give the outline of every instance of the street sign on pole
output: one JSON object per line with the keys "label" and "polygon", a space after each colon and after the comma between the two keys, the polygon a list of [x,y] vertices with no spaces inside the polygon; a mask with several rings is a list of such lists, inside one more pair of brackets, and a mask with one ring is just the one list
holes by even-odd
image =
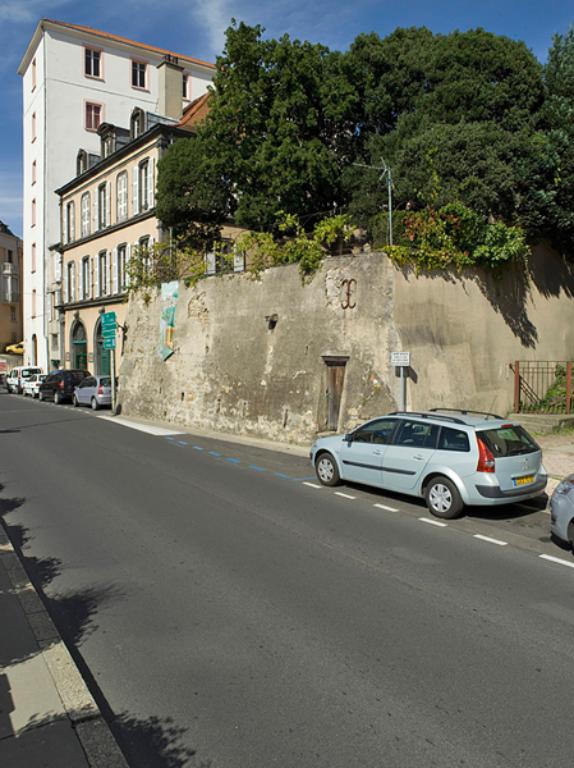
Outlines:
{"label": "street sign on pole", "polygon": [[104,337],[103,342],[103,349],[108,350],[114,350],[116,347],[116,339],[114,334],[114,337],[112,337],[108,338]]}
{"label": "street sign on pole", "polygon": [[400,411],[406,411],[407,407],[407,370],[410,366],[410,352],[406,351],[397,351],[391,353],[391,365],[399,368],[401,384],[400,385]]}
{"label": "street sign on pole", "polygon": [[391,365],[398,367],[410,367],[410,352],[397,351],[391,353]]}

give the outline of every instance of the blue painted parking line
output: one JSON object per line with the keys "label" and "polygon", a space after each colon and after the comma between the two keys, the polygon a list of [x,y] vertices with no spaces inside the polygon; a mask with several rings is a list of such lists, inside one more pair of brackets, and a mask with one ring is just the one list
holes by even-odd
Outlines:
{"label": "blue painted parking line", "polygon": [[209,455],[216,457],[220,457],[221,455],[222,454],[216,451],[208,451]]}
{"label": "blue painted parking line", "polygon": [[226,456],[225,461],[231,463],[238,464],[242,461],[238,458],[232,457],[227,457]]}
{"label": "blue painted parking line", "polygon": [[197,445],[193,445],[193,449],[197,450],[198,451],[202,451],[205,449],[202,447]]}
{"label": "blue painted parking line", "polygon": [[249,468],[257,472],[263,472],[267,471],[265,468],[252,464],[248,466],[250,467]]}
{"label": "blue painted parking line", "polygon": [[273,472],[274,475],[283,479],[287,479],[289,480],[293,479],[292,476],[289,475],[284,473],[278,472]]}
{"label": "blue painted parking line", "polygon": [[177,443],[184,446],[188,445],[188,443],[189,442],[185,441],[178,440]]}

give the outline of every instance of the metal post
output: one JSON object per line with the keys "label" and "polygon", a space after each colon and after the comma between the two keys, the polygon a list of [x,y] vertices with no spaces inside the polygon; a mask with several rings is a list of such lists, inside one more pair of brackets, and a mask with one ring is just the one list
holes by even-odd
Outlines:
{"label": "metal post", "polygon": [[571,410],[572,386],[572,371],[573,363],[571,362],[567,362],[566,373],[566,414],[570,414]]}
{"label": "metal post", "polygon": [[110,360],[111,382],[112,404],[112,414],[115,415],[116,401],[116,387],[115,356],[115,348],[110,350]]}
{"label": "metal post", "polygon": [[400,368],[400,411],[407,411],[407,384],[406,367],[402,366]]}
{"label": "metal post", "polygon": [[519,414],[520,410],[520,365],[519,361],[515,361],[514,368],[514,412]]}

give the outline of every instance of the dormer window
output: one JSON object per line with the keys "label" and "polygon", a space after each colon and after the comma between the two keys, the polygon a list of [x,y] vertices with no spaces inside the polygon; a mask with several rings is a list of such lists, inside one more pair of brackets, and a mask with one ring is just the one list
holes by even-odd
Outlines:
{"label": "dormer window", "polygon": [[78,176],[85,172],[88,168],[88,156],[86,150],[79,150],[77,157],[77,174]]}
{"label": "dormer window", "polygon": [[102,143],[102,154],[104,158],[108,157],[114,152],[115,148],[115,138],[112,132],[103,138]]}
{"label": "dormer window", "polygon": [[144,131],[144,112],[139,108],[135,108],[132,113],[130,121],[130,134],[132,139],[134,139],[141,135]]}

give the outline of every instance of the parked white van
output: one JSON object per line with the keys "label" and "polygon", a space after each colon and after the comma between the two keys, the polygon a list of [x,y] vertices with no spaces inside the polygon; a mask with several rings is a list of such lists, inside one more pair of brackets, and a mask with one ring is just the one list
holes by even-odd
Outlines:
{"label": "parked white van", "polygon": [[22,394],[23,390],[23,382],[35,374],[42,374],[42,369],[38,367],[18,366],[11,370],[5,380],[6,388],[10,394]]}

